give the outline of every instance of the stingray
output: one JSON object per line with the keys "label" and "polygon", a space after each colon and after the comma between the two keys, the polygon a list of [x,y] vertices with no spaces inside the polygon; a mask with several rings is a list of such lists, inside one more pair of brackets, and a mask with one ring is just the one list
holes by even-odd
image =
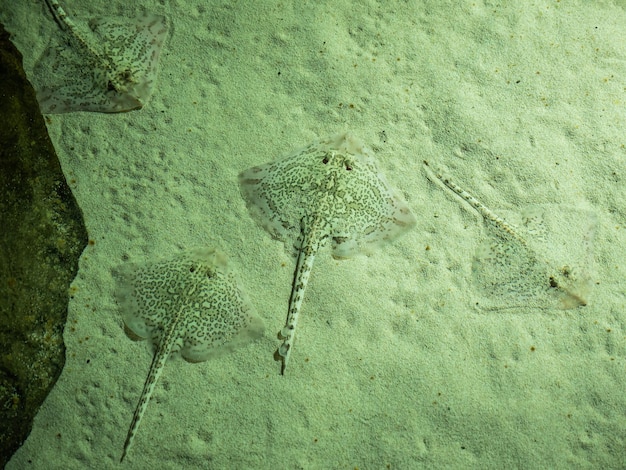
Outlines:
{"label": "stingray", "polygon": [[251,214],[272,236],[288,245],[294,243],[297,259],[286,324],[278,336],[284,341],[277,351],[282,363],[281,372],[284,374],[292,349],[296,327],[303,299],[316,254],[322,246],[331,243],[333,258],[345,258],[393,239],[413,226],[416,221],[407,205],[379,171],[370,150],[350,134],[342,134],[323,140],[317,141],[285,158],[246,170],[239,175],[241,191]]}
{"label": "stingray", "polygon": [[574,206],[562,204],[538,204],[521,208],[518,213],[507,211],[507,220],[494,212],[456,183],[441,170],[433,169],[424,161],[427,174],[432,181],[441,183],[472,206],[492,229],[476,250],[472,265],[472,282],[487,296],[475,304],[485,310],[495,310],[515,308],[550,308],[569,309],[587,305],[590,281],[590,273],[593,262],[592,247],[595,230],[595,214],[583,205]]}
{"label": "stingray", "polygon": [[155,354],[128,432],[121,460],[127,455],[157,381],[170,354],[178,351],[188,362],[200,362],[223,354],[260,337],[264,329],[262,320],[255,313],[227,263],[225,255],[214,249],[196,248],[159,261],[149,262],[142,265],[126,265],[117,271],[117,297],[122,311],[127,334],[134,339],[150,339],[155,346]]}
{"label": "stingray", "polygon": [[46,0],[58,23],[65,33],[61,39],[53,39],[35,67],[35,78],[39,83],[37,97],[43,113],[62,113],[80,111],[111,113],[123,112],[141,108],[148,102],[156,81],[160,53],[168,28],[166,17],[146,13],[131,19],[112,17],[97,17],[90,20],[82,27],[73,22],[56,0]]}

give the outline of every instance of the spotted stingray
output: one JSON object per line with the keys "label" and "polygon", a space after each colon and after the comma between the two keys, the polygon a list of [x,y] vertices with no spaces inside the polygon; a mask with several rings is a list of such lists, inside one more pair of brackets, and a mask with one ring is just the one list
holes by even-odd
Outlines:
{"label": "spotted stingray", "polygon": [[253,217],[276,238],[288,244],[295,243],[297,261],[286,324],[279,334],[283,342],[277,351],[283,363],[280,371],[284,374],[292,350],[295,332],[304,294],[317,252],[324,244],[331,243],[334,258],[345,258],[395,238],[415,224],[415,218],[404,201],[388,184],[377,168],[370,150],[352,135],[346,133],[315,142],[283,159],[249,169],[238,175],[242,194]]}
{"label": "spotted stingray", "polygon": [[263,329],[263,324],[250,305],[245,295],[239,287],[234,274],[228,267],[225,255],[214,249],[198,248],[180,253],[170,258],[141,265],[127,265],[117,271],[117,297],[122,311],[127,332],[132,338],[141,339],[149,338],[157,348],[128,432],[121,460],[127,455],[157,381],[170,354],[179,351],[183,358],[191,362],[200,362],[220,355],[261,336]]}
{"label": "spotted stingray", "polygon": [[112,17],[99,17],[89,20],[87,27],[74,23],[56,0],[46,0],[59,25],[66,32],[60,39],[54,38],[35,67],[35,78],[39,83],[37,96],[43,113],[63,113],[77,111],[88,111],[110,113],[122,112],[140,108],[150,99],[155,83],[160,52],[168,29],[166,18],[162,16],[146,13],[131,19]]}

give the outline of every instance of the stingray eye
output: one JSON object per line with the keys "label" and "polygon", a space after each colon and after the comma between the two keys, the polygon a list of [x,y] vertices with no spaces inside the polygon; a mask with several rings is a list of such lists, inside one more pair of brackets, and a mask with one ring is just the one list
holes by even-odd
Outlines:
{"label": "stingray eye", "polygon": [[194,266],[191,266],[189,270],[189,272],[194,273],[196,269]]}
{"label": "stingray eye", "polygon": [[323,164],[327,164],[329,162],[329,158],[328,157],[324,157],[322,161]]}
{"label": "stingray eye", "polygon": [[346,163],[345,168],[348,171],[352,171],[352,165],[351,167],[348,163],[347,165]]}

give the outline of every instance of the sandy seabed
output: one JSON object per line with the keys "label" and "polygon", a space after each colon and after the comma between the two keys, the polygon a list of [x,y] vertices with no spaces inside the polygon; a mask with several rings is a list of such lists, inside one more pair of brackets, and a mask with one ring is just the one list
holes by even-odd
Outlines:
{"label": "sandy seabed", "polygon": [[[48,127],[67,178],[83,211],[92,244],[84,251],[73,287],[65,336],[68,363],[38,415],[30,436],[8,465],[8,470],[117,468],[127,430],[153,355],[146,342],[131,342],[124,334],[115,296],[112,269],[125,262],[158,258],[194,246],[215,246],[227,253],[267,329],[263,339],[218,360],[191,365],[176,357],[168,362],[124,466],[133,469],[213,468],[217,469],[626,468],[626,303],[624,281],[626,197],[626,2],[584,1],[487,2],[475,1],[449,2],[286,2],[68,0],[63,4],[72,17],[131,16],[146,10],[169,17],[171,27],[161,58],[159,81],[151,101],[142,110],[121,114],[75,113],[49,116]],[[286,316],[294,266],[293,257],[250,218],[237,186],[237,173],[286,154],[312,140],[349,129],[372,148],[386,177],[403,195],[419,221],[412,231],[370,255],[338,261],[326,249],[318,255],[304,303],[294,350],[285,377],[273,357]],[[423,159],[445,166],[458,182],[494,211],[517,212],[535,204],[590,207],[596,223],[592,262],[584,261],[592,279],[587,306],[566,310],[536,307],[484,310],[476,307],[488,293],[477,290],[471,260],[489,229],[476,211],[426,178]],[[0,18],[24,55],[25,70],[31,74],[50,37],[62,34],[43,1],[1,2]]]}

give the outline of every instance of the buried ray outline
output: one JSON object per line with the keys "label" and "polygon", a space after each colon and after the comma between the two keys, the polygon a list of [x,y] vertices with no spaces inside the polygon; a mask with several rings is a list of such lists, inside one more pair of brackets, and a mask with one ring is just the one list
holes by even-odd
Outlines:
{"label": "buried ray outline", "polygon": [[111,113],[123,112],[141,108],[147,103],[153,91],[157,77],[160,52],[168,30],[168,23],[164,16],[145,13],[134,18],[96,17],[89,20],[86,27],[81,27],[74,22],[56,0],[45,0],[64,34],[61,39],[53,38],[35,67],[35,79],[41,82],[37,87],[37,97],[43,113],[62,113],[80,111]]}
{"label": "buried ray outline", "polygon": [[375,247],[393,239],[413,226],[416,220],[407,205],[379,171],[371,152],[357,139],[347,133],[316,141],[288,156],[244,171],[239,176],[241,193],[253,218],[273,236],[287,245],[294,243],[297,258],[286,324],[279,335],[283,342],[277,351],[282,363],[281,374],[285,372],[293,347],[295,332],[304,295],[317,252],[326,244],[331,243],[333,258],[346,258]]}
{"label": "buried ray outline", "polygon": [[[558,218],[563,226],[557,227],[553,224],[553,234],[548,234],[545,217],[546,207],[553,208],[550,204],[535,205],[523,211],[520,226],[526,228],[530,237],[521,235],[518,228],[509,223],[452,180],[445,172],[424,160],[424,169],[429,179],[435,183],[439,183],[465,201],[480,214],[487,225],[495,228],[477,249],[472,268],[474,276],[473,281],[492,297],[500,297],[503,301],[512,303],[499,304],[500,299],[496,298],[483,303],[482,307],[491,310],[514,308],[551,308],[568,309],[586,305],[590,282],[590,272],[593,261],[592,248],[596,222],[595,213],[582,204],[578,207],[560,205],[548,215],[552,218]],[[571,249],[566,256],[573,258],[564,264],[555,258],[559,250],[554,250],[551,257],[544,247],[541,253],[539,241],[545,245],[561,243]],[[575,235],[580,235],[580,240],[575,240]]]}

